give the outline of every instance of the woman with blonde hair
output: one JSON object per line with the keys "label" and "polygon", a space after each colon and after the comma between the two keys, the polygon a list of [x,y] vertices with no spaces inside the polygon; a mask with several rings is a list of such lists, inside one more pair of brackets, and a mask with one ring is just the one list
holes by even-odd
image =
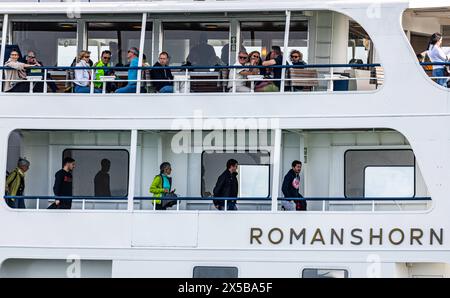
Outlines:
{"label": "woman with blonde hair", "polygon": [[[90,68],[90,51],[82,50],[78,57],[76,67],[82,68],[84,69],[75,69],[75,79],[74,83],[75,87],[75,93],[90,93],[90,88],[92,72]],[[101,89],[94,89],[94,93],[101,93]]]}

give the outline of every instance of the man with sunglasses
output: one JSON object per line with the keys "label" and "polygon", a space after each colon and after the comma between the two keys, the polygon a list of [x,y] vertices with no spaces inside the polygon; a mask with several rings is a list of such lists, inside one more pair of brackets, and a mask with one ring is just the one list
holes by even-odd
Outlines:
{"label": "man with sunglasses", "polygon": [[[99,82],[102,76],[113,76],[115,75],[114,70],[110,69],[97,69],[96,71],[95,80],[98,82],[95,82],[94,86],[98,89],[102,89],[104,84],[103,82]],[[111,67],[111,55],[112,57],[111,51],[107,50],[104,50],[101,54],[101,60],[97,62],[94,66],[95,67]],[[106,89],[109,93],[110,92],[114,91],[116,89],[114,83],[106,83]]]}
{"label": "man with sunglasses", "polygon": [[[245,80],[248,75],[251,75],[258,74],[254,71],[258,69],[238,68],[236,69],[230,69],[231,76],[229,76],[233,79],[229,82],[229,86],[228,86],[232,91],[233,85],[233,80],[236,80],[234,84],[235,88],[236,88],[236,92],[251,92],[250,88],[246,86],[246,82]],[[245,51],[240,51],[238,54],[238,62],[235,63],[234,66],[244,66],[249,65],[249,57],[247,52]]]}
{"label": "man with sunglasses", "polygon": [[[138,70],[136,69],[129,69],[128,72],[128,82],[126,86],[120,88],[115,91],[117,93],[136,93],[137,87],[137,78]],[[132,68],[137,68],[139,65],[139,50],[135,47],[131,47],[128,52],[128,53],[127,57],[130,64],[129,67]]]}
{"label": "man with sunglasses", "polygon": [[[303,54],[299,51],[294,49],[293,51],[292,49],[290,56],[292,65],[306,65],[306,63],[307,62],[303,61]],[[304,87],[302,86],[294,86],[292,87],[293,91],[300,91],[304,90]],[[289,70],[287,74],[288,74],[289,78],[291,78],[291,73],[295,71],[296,70],[290,69]]]}
{"label": "man with sunglasses", "polygon": [[[26,59],[26,63],[32,65],[38,66],[40,67],[44,66],[42,62],[37,60],[36,54],[35,52],[31,50],[27,52]],[[29,68],[27,69],[26,70],[27,76],[40,76],[42,80],[44,77],[44,69]],[[34,82],[33,92],[37,93],[42,92],[43,92],[44,87],[44,83],[42,82],[36,82],[35,84]],[[47,82],[48,90],[55,92],[57,91],[57,87],[55,82]],[[47,76],[47,80],[52,80],[51,74],[48,71]]]}

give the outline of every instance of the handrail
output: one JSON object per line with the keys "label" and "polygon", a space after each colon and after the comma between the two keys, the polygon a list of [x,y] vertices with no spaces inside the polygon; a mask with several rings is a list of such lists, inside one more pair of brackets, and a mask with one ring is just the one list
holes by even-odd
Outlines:
{"label": "handrail", "polygon": [[[278,197],[277,201],[304,201],[302,200],[311,201],[432,201],[431,197],[358,197],[301,197],[292,198]],[[272,197],[247,197],[243,198],[239,197],[159,197],[135,196],[134,200],[142,201],[149,200],[167,200],[190,201],[204,201],[208,200],[227,201],[233,200],[244,201],[270,201]],[[77,196],[4,196],[5,199],[38,199],[61,200],[67,199],[78,200],[128,200],[128,197],[113,197]]]}
{"label": "handrail", "polygon": [[[257,68],[261,69],[272,68],[301,68],[299,69],[308,68],[363,68],[378,67],[382,65],[377,63],[373,63],[371,64],[316,64],[294,65],[273,65],[269,66],[255,65],[246,65],[242,66],[232,65],[223,65],[201,66],[141,66],[139,67],[113,66],[108,67],[104,66],[100,67],[66,66],[33,66],[28,69],[56,70],[139,70],[166,69],[175,70],[179,69],[186,70],[196,70],[200,69],[204,70],[217,69],[240,69]],[[0,70],[12,70],[13,68],[6,66],[0,66]]]}

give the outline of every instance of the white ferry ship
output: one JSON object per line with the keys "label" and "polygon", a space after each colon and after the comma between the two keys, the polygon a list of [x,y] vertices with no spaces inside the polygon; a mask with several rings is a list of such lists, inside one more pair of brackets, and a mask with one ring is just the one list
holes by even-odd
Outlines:
{"label": "white ferry ship", "polygon": [[[406,277],[450,277],[450,199],[450,123],[448,90],[430,72],[446,63],[420,63],[416,55],[426,51],[432,33],[443,33],[442,51],[450,47],[450,0],[370,1],[291,0],[155,1],[13,1],[0,2],[1,55],[0,169],[12,174],[20,157],[31,162],[19,195],[10,193],[12,188],[2,178],[0,188],[5,190],[5,198],[0,203],[0,277]],[[170,162],[176,205],[161,211],[149,189],[163,162]],[[228,210],[233,198],[213,197],[215,184],[230,158],[238,161],[238,183],[237,210]],[[69,198],[54,195],[55,174],[66,157],[74,159],[71,209],[47,208]],[[304,198],[285,198],[281,185],[294,160],[302,161],[299,190]],[[307,202],[307,210],[287,211],[282,207],[287,202]],[[151,71],[172,71],[173,79],[156,80]],[[250,64],[251,52],[276,65]],[[111,63],[102,68],[88,63],[100,61],[104,53],[109,53]],[[170,65],[151,67],[159,60],[161,52],[168,52]],[[165,93],[157,87],[159,82],[169,83],[173,92]],[[72,62],[82,50],[87,67]],[[118,93],[113,90],[125,86],[134,88],[132,93]],[[213,199],[224,204],[226,210],[217,210]],[[106,178],[101,186],[95,176],[101,172]],[[293,65],[296,54],[307,64]],[[18,68],[11,68],[10,60],[18,59]],[[85,82],[72,74],[88,74]],[[80,82],[86,93],[77,93]],[[128,63],[137,58],[137,67]]]}

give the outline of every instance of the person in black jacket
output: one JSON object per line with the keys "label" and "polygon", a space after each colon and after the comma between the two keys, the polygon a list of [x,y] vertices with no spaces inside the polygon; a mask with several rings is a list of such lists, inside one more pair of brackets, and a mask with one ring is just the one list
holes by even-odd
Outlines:
{"label": "person in black jacket", "polygon": [[[157,81],[152,81],[152,84],[159,93],[173,93],[173,76],[170,69],[151,69],[150,75],[152,80],[159,80]],[[161,52],[159,56],[159,61],[153,65],[155,67],[161,67],[168,66],[170,57],[167,52]]]}
{"label": "person in black jacket", "polygon": [[[72,197],[72,186],[73,180],[71,171],[75,168],[75,160],[70,157],[66,157],[63,161],[63,168],[57,172],[56,171],[55,177],[55,181],[53,189],[55,197],[56,196]],[[47,208],[49,209],[71,209],[72,199],[68,199],[64,198],[65,199],[56,199],[54,203]]]}
{"label": "person in black jacket", "polygon": [[[292,163],[292,169],[285,175],[282,186],[282,191],[285,198],[304,198],[299,192],[300,182],[300,177],[299,175],[301,171],[302,163],[295,159]],[[298,200],[294,202],[292,201],[282,201],[282,205],[283,209],[288,211],[297,210],[307,210],[307,205],[306,200]]]}
{"label": "person in black jacket", "polygon": [[[231,159],[227,161],[226,170],[219,176],[213,191],[214,197],[233,198],[237,198],[238,192],[238,186],[237,173],[238,163],[235,159]],[[219,210],[224,210],[225,202],[221,200],[213,200],[215,207]],[[227,201],[227,210],[237,210],[236,200]]]}

